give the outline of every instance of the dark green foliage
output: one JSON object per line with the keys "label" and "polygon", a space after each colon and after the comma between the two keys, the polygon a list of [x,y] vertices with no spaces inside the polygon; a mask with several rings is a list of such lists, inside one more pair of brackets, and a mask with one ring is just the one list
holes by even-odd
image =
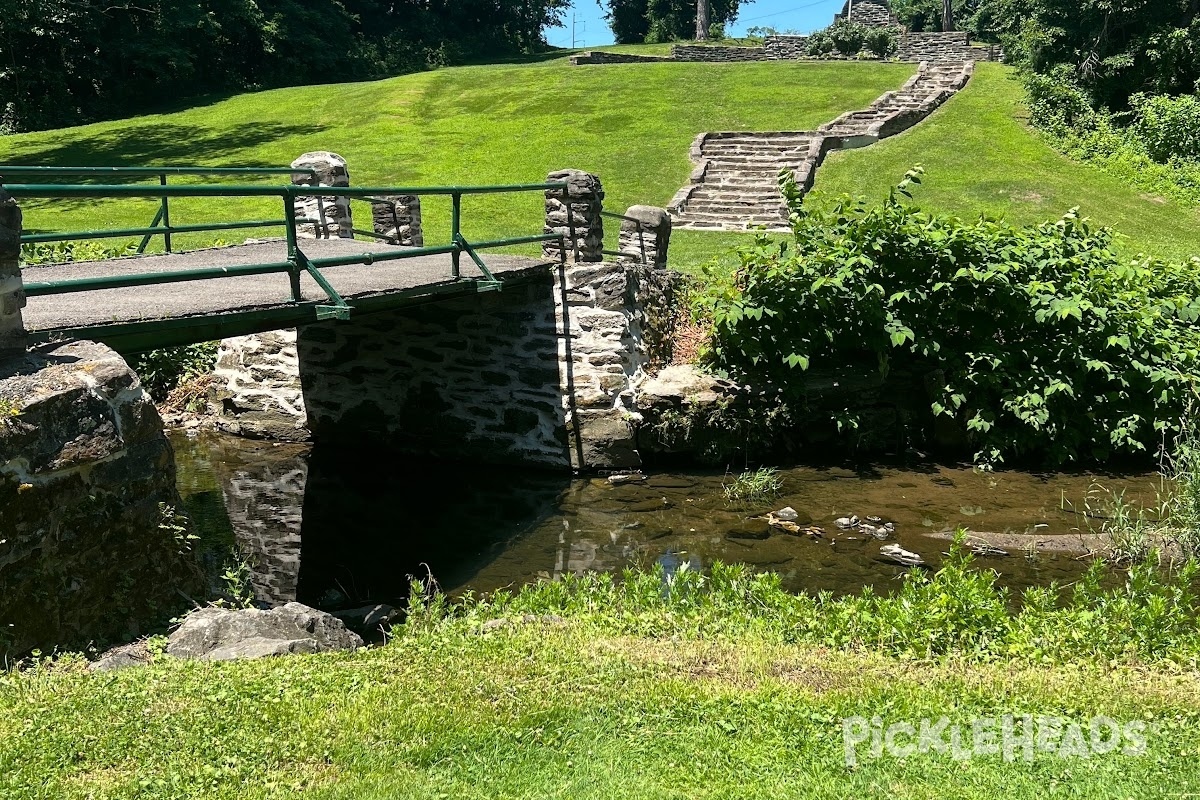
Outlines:
{"label": "dark green foliage", "polygon": [[1126,114],[1114,114],[1094,109],[1086,92],[1073,83],[1034,73],[1025,77],[1031,119],[1056,148],[1075,158],[1092,163],[1143,190],[1193,204],[1200,203],[1200,101],[1195,96],[1135,95],[1130,99],[1134,110]]}
{"label": "dark green foliage", "polygon": [[161,402],[180,384],[194,377],[210,373],[215,365],[219,342],[207,342],[191,345],[155,350],[129,357],[129,365],[139,376],[145,389],[156,402]]}
{"label": "dark green foliage", "polygon": [[1116,7],[1108,0],[981,0],[977,25],[988,29],[1004,42],[1008,59],[1031,71],[1079,84],[1097,106],[1123,111],[1136,93],[1179,94],[1192,92],[1200,75],[1200,0],[1127,0]]}
{"label": "dark green foliage", "polygon": [[930,418],[945,417],[968,437],[981,463],[1018,459],[1055,465],[1103,460],[1115,455],[1154,452],[1175,429],[1200,376],[1200,259],[1174,265],[1146,259],[1124,263],[1111,251],[1112,231],[1093,227],[1072,210],[1059,222],[1021,228],[984,218],[973,222],[925,213],[903,199],[920,176],[914,170],[883,205],[873,208],[845,201],[824,212],[803,208],[789,174],[783,185],[791,212],[794,246],[790,252],[764,238],[740,253],[742,265],[730,279],[714,284],[704,301],[713,322],[712,361],[757,386],[767,381],[802,403],[795,386],[802,370],[867,362],[876,364],[885,377],[893,371],[926,377]]}
{"label": "dark green foliage", "polygon": [[878,58],[885,58],[896,52],[899,42],[899,34],[896,28],[871,28],[866,31],[863,44],[866,50]]}
{"label": "dark green foliage", "polygon": [[[692,39],[695,34],[697,5],[695,0],[600,0],[617,43],[622,44],[649,42],[666,42]],[[711,33],[721,33],[727,25],[735,20],[741,5],[752,0],[710,0]]]}
{"label": "dark green foliage", "polygon": [[9,131],[39,129],[121,116],[189,96],[280,86],[378,77],[486,55],[525,53],[543,46],[543,27],[558,22],[568,0],[347,0],[156,0],[122,5],[83,0],[0,0],[0,124]]}
{"label": "dark green foliage", "polygon": [[864,25],[844,19],[840,19],[827,28],[826,32],[832,40],[836,48],[842,55],[851,56],[857,55],[863,48],[869,29]]}
{"label": "dark green foliage", "polygon": [[1131,104],[1136,115],[1132,129],[1150,157],[1161,163],[1168,163],[1174,159],[1200,161],[1200,97],[1193,95],[1174,97],[1162,95],[1148,96],[1141,93],[1131,97]]}
{"label": "dark green foliage", "polygon": [[816,57],[824,56],[832,54],[835,50],[836,46],[833,39],[827,31],[823,30],[812,33],[808,38],[806,43],[807,53],[809,56]]}

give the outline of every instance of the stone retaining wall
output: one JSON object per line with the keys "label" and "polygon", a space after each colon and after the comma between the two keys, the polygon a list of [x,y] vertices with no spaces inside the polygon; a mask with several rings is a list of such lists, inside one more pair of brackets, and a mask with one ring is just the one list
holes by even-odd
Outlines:
{"label": "stone retaining wall", "polygon": [[971,46],[969,33],[961,31],[949,32],[907,32],[902,35],[896,57],[903,61],[1000,61],[1004,57],[998,46]]}
{"label": "stone retaining wall", "polygon": [[788,60],[798,60],[807,58],[808,36],[798,35],[775,35],[764,38],[764,48],[769,59]]}
{"label": "stone retaining wall", "polygon": [[[642,56],[596,52],[589,52],[571,57],[573,65],[672,61],[683,62],[733,63],[779,60],[858,60],[852,57],[832,56],[815,59],[807,55],[807,35],[774,35],[765,38],[763,46],[677,45],[672,47],[670,57]],[[968,32],[955,31],[951,32],[907,32],[902,34],[897,52],[893,58],[902,61],[1003,61],[1003,51],[997,46],[972,46]]]}
{"label": "stone retaining wall", "polygon": [[570,56],[570,64],[575,65],[613,64],[666,62],[673,60],[670,56],[658,56],[627,54],[602,51],[589,51]]}
{"label": "stone retaining wall", "polygon": [[185,540],[186,527],[172,513],[181,506],[175,485],[175,461],[158,413],[133,372],[119,355],[103,345],[77,341],[9,358],[0,363],[0,587],[0,654],[23,654],[34,648],[80,648],[94,641],[136,637],[188,604],[187,595],[199,597],[207,584]]}
{"label": "stone retaining wall", "polygon": [[766,50],[762,47],[686,45],[674,45],[671,50],[671,60],[680,61],[729,63],[770,60]]}

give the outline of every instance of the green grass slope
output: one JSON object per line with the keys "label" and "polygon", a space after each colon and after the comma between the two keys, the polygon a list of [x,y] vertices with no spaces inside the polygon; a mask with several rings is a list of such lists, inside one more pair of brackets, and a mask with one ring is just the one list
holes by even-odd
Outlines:
{"label": "green grass slope", "polygon": [[1123,236],[1118,247],[1130,255],[1140,252],[1174,260],[1200,255],[1200,210],[1146,194],[1097,169],[1059,155],[1026,126],[1021,87],[1010,69],[994,63],[978,63],[975,77],[962,92],[922,124],[902,134],[864,149],[832,154],[820,170],[809,202],[826,203],[845,193],[879,201],[916,163],[925,165],[925,183],[915,194],[916,203],[926,210],[948,212],[964,217],[988,214],[1021,224],[1057,219],[1074,205],[1097,222],[1115,227]]}
{"label": "green grass slope", "polygon": [[[354,184],[415,186],[541,182],[549,170],[571,166],[593,172],[604,180],[609,210],[620,211],[635,203],[665,205],[691,172],[687,149],[698,132],[725,129],[810,129],[901,85],[915,68],[906,64],[646,64],[572,67],[561,58],[536,64],[471,66],[405,76],[378,82],[301,87],[241,95],[170,113],[0,139],[0,162],[57,165],[142,165],[146,164],[285,165],[305,150],[333,150],[348,159]],[[151,201],[59,202],[52,207],[27,207],[27,228],[68,230],[147,225],[156,210]],[[542,199],[534,194],[464,200],[464,232],[475,239],[542,232]],[[173,201],[171,221],[181,224],[220,219],[278,217],[278,205],[233,199]],[[425,210],[428,244],[448,241],[448,198],[429,198]],[[697,238],[680,236],[680,250],[711,250],[712,239]]]}

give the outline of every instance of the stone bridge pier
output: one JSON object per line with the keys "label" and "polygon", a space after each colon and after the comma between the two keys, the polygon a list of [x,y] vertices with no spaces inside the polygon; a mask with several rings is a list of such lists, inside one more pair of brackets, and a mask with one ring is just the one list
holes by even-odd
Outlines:
{"label": "stone bridge pier", "polygon": [[[566,253],[551,241],[542,250],[548,265],[503,274],[501,290],[304,326],[297,332],[278,332],[224,341],[217,373],[223,385],[222,425],[235,433],[284,439],[310,438],[317,443],[416,457],[567,470],[620,470],[640,467],[634,436],[637,421],[636,386],[649,368],[670,361],[674,287],[666,266],[671,222],[665,210],[635,205],[621,222],[620,258],[603,261],[603,188],[598,177],[574,169],[550,173],[548,182],[566,182],[568,189],[545,192],[545,232],[563,234]],[[411,198],[400,198],[400,211],[375,209],[377,230],[420,231],[420,215]]]}

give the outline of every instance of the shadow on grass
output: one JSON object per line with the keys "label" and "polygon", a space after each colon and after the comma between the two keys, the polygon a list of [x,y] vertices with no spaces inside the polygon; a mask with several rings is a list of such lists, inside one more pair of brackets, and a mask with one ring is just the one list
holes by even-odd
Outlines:
{"label": "shadow on grass", "polygon": [[[5,160],[14,165],[27,166],[247,166],[285,167],[289,164],[264,164],[257,161],[242,161],[236,157],[240,153],[285,137],[316,134],[326,130],[323,126],[308,124],[251,123],[228,128],[204,128],[164,122],[139,124],[84,136],[66,134],[40,147],[28,149]],[[140,176],[59,176],[40,178],[22,175],[6,180],[0,169],[0,183],[24,183],[102,184],[156,182],[155,178]],[[172,183],[196,182],[215,183],[229,182],[244,183],[260,180],[286,182],[286,176],[181,176],[172,179]],[[32,208],[51,204],[56,211],[64,212],[96,206],[96,198],[64,198],[49,200],[31,199],[22,202]]]}
{"label": "shadow on grass", "polygon": [[[325,130],[323,126],[311,124],[249,123],[227,128],[206,128],[163,122],[148,122],[86,135],[64,132],[51,143],[42,147],[23,150],[6,160],[15,165],[78,166],[151,166],[174,164],[183,166],[210,165],[232,166],[230,155],[289,136],[317,134]],[[276,165],[248,164],[245,166],[288,166]]]}

